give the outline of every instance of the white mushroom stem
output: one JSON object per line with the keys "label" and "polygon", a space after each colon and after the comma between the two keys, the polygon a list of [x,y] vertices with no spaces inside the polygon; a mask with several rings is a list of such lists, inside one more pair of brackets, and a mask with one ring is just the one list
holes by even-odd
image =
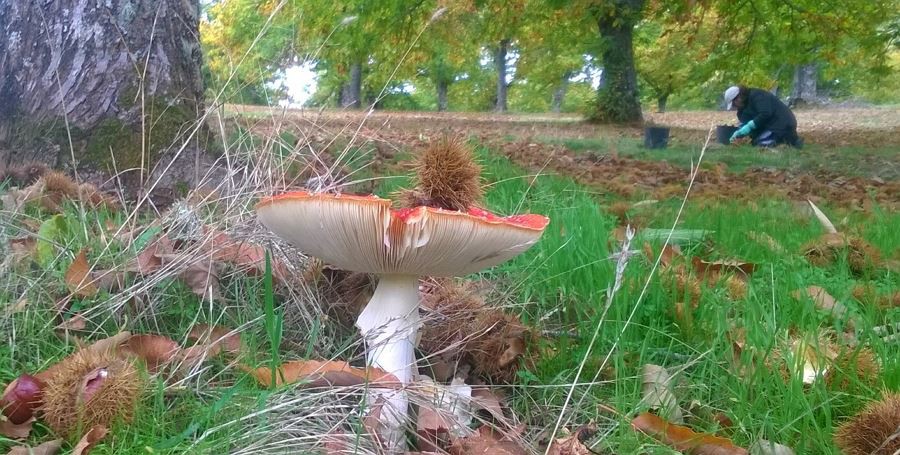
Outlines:
{"label": "white mushroom stem", "polygon": [[[367,348],[367,363],[395,376],[404,386],[410,383],[415,373],[415,352],[416,337],[420,322],[418,311],[419,302],[418,279],[415,275],[382,275],[371,299],[359,316],[356,323],[364,338]],[[390,454],[405,451],[404,425],[408,422],[408,396],[404,389],[372,388],[369,397],[370,405],[383,400],[383,406],[380,412],[380,422],[383,428],[382,438]]]}

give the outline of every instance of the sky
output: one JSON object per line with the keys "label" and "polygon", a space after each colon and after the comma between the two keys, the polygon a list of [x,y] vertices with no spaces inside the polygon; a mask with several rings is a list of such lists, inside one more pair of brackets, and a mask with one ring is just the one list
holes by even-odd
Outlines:
{"label": "sky", "polygon": [[288,67],[283,71],[283,75],[275,81],[274,86],[283,86],[287,92],[288,99],[279,101],[281,106],[300,108],[311,98],[316,89],[316,74],[311,63],[305,63]]}

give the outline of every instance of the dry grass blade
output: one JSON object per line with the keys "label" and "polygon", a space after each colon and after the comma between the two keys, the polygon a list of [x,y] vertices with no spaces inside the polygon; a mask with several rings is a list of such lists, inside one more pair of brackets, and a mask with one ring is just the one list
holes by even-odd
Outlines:
{"label": "dry grass blade", "polygon": [[811,200],[807,200],[815,216],[820,223],[826,231],[831,234],[836,234],[839,232],[834,225],[829,219]]}

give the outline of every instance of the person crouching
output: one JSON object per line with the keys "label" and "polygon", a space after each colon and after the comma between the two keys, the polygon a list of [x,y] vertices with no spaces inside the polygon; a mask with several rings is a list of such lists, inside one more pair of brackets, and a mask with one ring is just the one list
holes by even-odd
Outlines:
{"label": "person crouching", "polygon": [[730,137],[730,142],[746,136],[750,136],[752,145],[763,147],[772,147],[781,144],[787,144],[800,149],[804,143],[797,133],[797,121],[790,108],[769,91],[755,88],[749,88],[743,85],[729,87],[725,92],[724,97],[727,110],[736,109],[740,128]]}

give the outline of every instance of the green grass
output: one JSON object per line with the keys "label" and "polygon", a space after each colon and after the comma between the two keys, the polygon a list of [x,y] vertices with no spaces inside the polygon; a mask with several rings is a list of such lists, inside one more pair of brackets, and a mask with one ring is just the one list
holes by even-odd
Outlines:
{"label": "green grass", "polygon": [[[598,421],[606,435],[594,449],[620,453],[673,453],[632,430],[627,421],[642,409],[640,370],[647,363],[661,364],[677,375],[676,397],[685,411],[694,403],[690,427],[729,437],[744,447],[761,437],[790,446],[798,453],[835,453],[831,437],[834,426],[884,389],[900,388],[900,359],[872,331],[873,326],[900,321],[900,310],[880,311],[861,306],[850,297],[852,286],[866,280],[885,292],[897,291],[897,277],[880,270],[865,278],[854,277],[843,260],[825,269],[810,265],[798,253],[802,245],[823,233],[816,221],[787,201],[763,200],[751,205],[689,200],[677,228],[711,230],[703,241],[684,245],[685,254],[711,259],[738,258],[758,264],[746,298],[732,301],[720,286],[705,290],[689,325],[674,315],[674,303],[684,297],[675,295],[658,275],[649,277],[650,263],[642,254],[630,258],[623,283],[603,321],[601,317],[614,278],[615,262],[609,255],[620,246],[610,239],[617,220],[605,210],[615,197],[594,193],[564,176],[533,176],[486,149],[478,149],[487,185],[486,206],[501,214],[528,212],[545,214],[552,219],[540,242],[519,258],[480,274],[505,288],[511,307],[530,325],[550,333],[535,350],[541,353],[532,369],[521,369],[519,384],[509,389],[513,405],[526,422],[539,428],[552,427],[597,325],[602,324],[579,382],[600,378],[598,384],[577,387],[565,419],[572,426]],[[240,437],[267,424],[277,425],[273,416],[260,416],[258,421],[234,423],[237,419],[262,410],[285,394],[260,388],[222,359],[213,359],[208,369],[179,387],[166,389],[161,379],[153,379],[133,422],[117,426],[93,453],[224,453],[243,446]],[[259,366],[286,359],[347,355],[349,339],[333,339],[334,350],[321,352],[319,329],[302,332],[291,326],[287,308],[278,308],[264,279],[236,276],[222,280],[227,305],[211,307],[174,279],[151,288],[150,308],[126,309],[105,319],[98,331],[111,334],[124,327],[138,333],[161,333],[181,341],[195,323],[204,322],[232,327],[247,326],[241,335]],[[23,372],[40,370],[72,350],[53,330],[55,305],[65,290],[63,275],[74,254],[86,246],[99,264],[113,264],[129,252],[114,248],[102,256],[98,234],[107,218],[120,223],[123,215],[100,212],[80,216],[76,206],[67,206],[65,216],[69,227],[53,247],[54,259],[41,267],[33,265],[6,275],[0,287],[0,301],[15,303],[25,294],[30,303],[25,311],[0,320],[6,343],[0,344],[0,383],[6,383]],[[847,391],[828,388],[821,381],[804,387],[797,378],[786,381],[762,360],[791,332],[812,335],[828,330],[842,331],[845,324],[815,310],[810,302],[791,298],[792,290],[818,284],[846,305],[858,320],[857,338],[872,348],[882,363],[882,373],[875,386],[855,382]],[[823,207],[835,220],[848,216],[848,226],[887,255],[900,249],[900,214],[881,211],[858,213]],[[633,210],[648,227],[671,228],[681,201],[675,198]],[[707,158],[733,161],[728,166],[766,166],[770,155],[748,149],[712,151]],[[750,350],[758,353],[755,371],[738,375],[731,366],[733,325],[746,330],[743,364],[750,365]],[[684,165],[696,150],[676,147],[663,152],[642,150],[622,140],[618,152],[644,159],[659,152]],[[748,238],[749,231],[766,233],[782,244],[789,253],[776,253]],[[377,180],[376,192],[386,197],[409,181],[405,176]],[[102,305],[111,296],[104,293],[75,304],[67,314]],[[363,158],[352,161],[355,181],[374,177]],[[603,141],[568,142],[568,147],[602,151]],[[711,415],[722,411],[735,423],[731,429],[720,428]],[[40,425],[28,441],[35,444],[50,437]],[[50,215],[35,210],[28,215],[43,221]],[[14,443],[0,438],[0,453]],[[2,231],[15,235],[5,220]],[[647,293],[638,300],[648,279]]]}
{"label": "green grass", "polygon": [[[893,147],[872,148],[868,147],[828,147],[810,144],[799,150],[788,147],[781,147],[774,149],[762,149],[749,146],[723,146],[713,143],[703,160],[708,163],[724,163],[732,172],[741,172],[749,168],[769,168],[811,172],[820,171],[838,171],[842,174],[869,177],[878,177],[886,181],[900,179],[900,169],[897,165],[898,151]],[[564,139],[545,137],[540,139],[547,143],[563,145],[577,153],[593,152],[602,155],[614,150],[621,156],[644,160],[665,161],[686,168],[697,161],[702,144],[688,144],[673,141],[666,149],[644,149],[642,142],[631,138],[604,138]]]}

